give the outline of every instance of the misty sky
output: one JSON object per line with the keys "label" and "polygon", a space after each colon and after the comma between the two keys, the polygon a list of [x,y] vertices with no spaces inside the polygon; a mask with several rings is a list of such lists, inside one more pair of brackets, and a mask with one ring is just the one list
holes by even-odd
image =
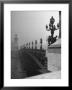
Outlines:
{"label": "misty sky", "polygon": [[[13,39],[15,34],[18,34],[18,40],[19,46],[20,46],[28,42],[31,42],[37,40],[39,43],[41,37],[43,40],[44,45],[46,42],[47,36],[50,35],[50,30],[49,32],[45,30],[47,29],[45,27],[47,23],[48,25],[51,17],[52,15],[55,19],[55,24],[56,26],[59,21],[59,12],[57,11],[12,11],[11,14],[11,29],[12,41]],[[56,31],[55,32],[55,36],[57,34],[58,35],[59,30],[58,30]]]}

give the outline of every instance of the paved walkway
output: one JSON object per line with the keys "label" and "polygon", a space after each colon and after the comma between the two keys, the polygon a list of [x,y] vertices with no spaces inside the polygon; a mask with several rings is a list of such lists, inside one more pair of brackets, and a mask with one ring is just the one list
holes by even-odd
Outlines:
{"label": "paved walkway", "polygon": [[61,79],[61,71],[56,71],[54,72],[42,74],[35,76],[29,77],[31,78],[25,78],[28,79]]}

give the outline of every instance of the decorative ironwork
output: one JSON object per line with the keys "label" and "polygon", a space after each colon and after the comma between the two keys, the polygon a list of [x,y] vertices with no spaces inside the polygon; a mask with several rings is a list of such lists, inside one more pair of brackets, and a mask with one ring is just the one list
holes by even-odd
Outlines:
{"label": "decorative ironwork", "polygon": [[47,40],[48,42],[48,46],[49,46],[55,42],[56,42],[57,36],[55,38],[54,35],[55,30],[57,30],[56,26],[54,25],[55,19],[54,20],[53,15],[50,19],[49,28],[47,24],[46,26],[46,30],[48,31],[51,31],[51,36],[49,36]]}

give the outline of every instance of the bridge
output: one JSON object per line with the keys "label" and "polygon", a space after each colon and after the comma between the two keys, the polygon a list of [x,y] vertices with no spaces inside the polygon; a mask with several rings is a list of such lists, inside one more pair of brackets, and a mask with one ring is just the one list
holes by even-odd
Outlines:
{"label": "bridge", "polygon": [[31,49],[27,48],[29,49],[23,48],[19,50],[19,57],[21,61],[21,67],[24,72],[25,69],[26,73],[27,76],[39,75],[39,74],[48,72],[48,67],[47,69],[48,66],[47,65],[48,61],[47,63],[47,58],[45,56],[46,51],[45,50],[35,49]]}
{"label": "bridge", "polygon": [[[14,70],[16,69],[12,70],[15,74],[11,76],[13,77],[11,78],[23,78],[37,75],[44,73],[50,72],[48,70],[48,65],[47,67],[48,63],[47,65],[48,61],[46,57],[46,51],[41,48],[40,49],[34,48],[36,49],[30,48],[26,48],[24,47],[18,50],[19,51],[12,52],[12,63],[14,61],[13,65],[14,63],[16,66],[18,62],[18,64],[17,68],[19,68],[19,70]],[[14,64],[12,67],[14,68]],[[16,59],[16,63],[15,61]]]}

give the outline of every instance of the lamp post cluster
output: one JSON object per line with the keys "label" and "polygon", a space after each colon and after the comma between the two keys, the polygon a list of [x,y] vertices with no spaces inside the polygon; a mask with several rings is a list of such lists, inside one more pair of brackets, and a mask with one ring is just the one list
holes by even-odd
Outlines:
{"label": "lamp post cluster", "polygon": [[46,26],[46,30],[48,31],[51,31],[51,36],[53,39],[54,33],[54,31],[57,30],[55,24],[54,26],[55,19],[53,17],[53,15],[50,19],[49,28],[47,24]]}
{"label": "lamp post cluster", "polygon": [[48,68],[47,67],[47,63],[46,50],[44,50],[42,46],[43,42],[43,40],[44,39],[40,38],[40,43],[39,41],[40,45],[40,49],[37,48],[37,45],[38,43],[36,39],[33,43],[33,41],[28,43],[24,44],[20,50],[20,52],[21,56],[24,52],[25,53],[31,56],[32,58],[32,56],[36,58],[35,60],[37,60],[42,71],[40,72],[47,72]]}
{"label": "lamp post cluster", "polygon": [[[25,46],[23,48],[29,49],[37,49],[37,43],[38,43],[36,39],[34,43],[33,40],[30,44],[30,42],[23,45]],[[42,50],[42,46],[43,40],[41,37],[40,42],[40,50]],[[35,44],[35,48],[34,48],[34,44]]]}
{"label": "lamp post cluster", "polygon": [[[61,17],[60,16],[59,23],[57,23],[57,29],[56,26],[54,24],[55,23],[55,20],[53,16],[50,19],[49,25],[46,25],[46,29],[47,31],[51,31],[51,36],[49,35],[48,39],[47,40],[48,41],[48,46],[49,46],[55,42],[56,42],[57,39],[57,35],[54,37],[54,32],[55,32],[55,30],[58,30],[59,29],[59,38],[61,38]],[[61,15],[60,15],[61,16]]]}

